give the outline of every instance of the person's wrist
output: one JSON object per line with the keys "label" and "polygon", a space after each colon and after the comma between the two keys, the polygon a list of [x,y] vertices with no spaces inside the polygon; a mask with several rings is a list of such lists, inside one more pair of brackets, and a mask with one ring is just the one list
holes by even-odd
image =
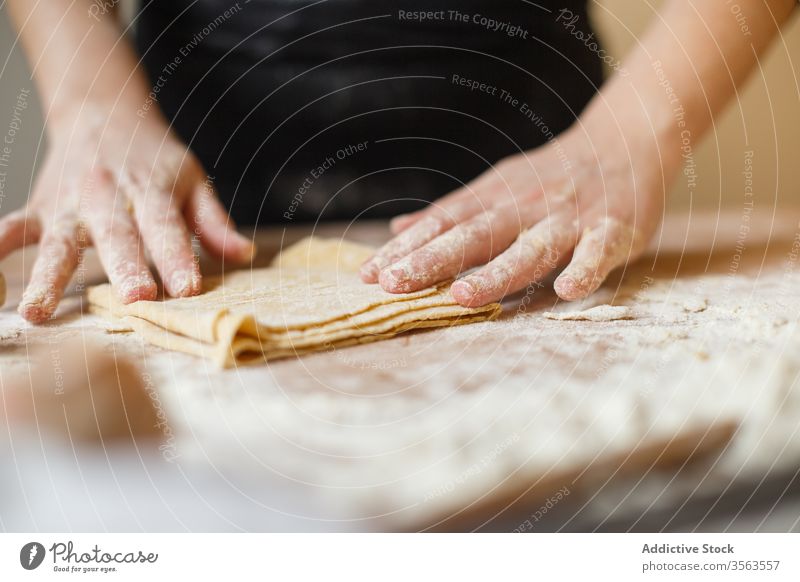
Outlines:
{"label": "person's wrist", "polygon": [[642,224],[649,224],[659,216],[664,197],[664,185],[677,175],[680,165],[680,155],[673,155],[673,136],[666,132],[656,132],[648,125],[636,130],[625,129],[613,119],[607,119],[602,123],[597,120],[581,118],[559,137],[560,145],[569,156],[576,187],[595,187],[600,179],[603,188],[609,188],[621,195],[628,191],[631,204],[640,209]]}
{"label": "person's wrist", "polygon": [[633,115],[628,112],[617,117],[609,114],[607,109],[603,111],[595,109],[588,110],[564,134],[569,150],[579,152],[576,157],[590,158],[606,170],[620,170],[628,167],[658,169],[667,177],[679,169],[681,158],[680,154],[681,134],[679,125],[673,117],[660,113]]}
{"label": "person's wrist", "polygon": [[52,128],[70,125],[91,111],[97,111],[110,110],[110,107],[104,107],[93,101],[77,99],[68,99],[61,102],[53,103],[48,111],[47,120],[47,125]]}
{"label": "person's wrist", "polygon": [[122,128],[135,125],[143,119],[148,123],[158,123],[164,121],[163,116],[155,103],[148,108],[146,119],[139,115],[140,109],[145,102],[144,98],[137,100],[129,95],[119,99],[115,97],[94,96],[86,98],[76,98],[66,99],[62,102],[53,104],[48,113],[46,121],[47,130],[50,137],[57,134],[72,133],[79,127],[104,126]]}

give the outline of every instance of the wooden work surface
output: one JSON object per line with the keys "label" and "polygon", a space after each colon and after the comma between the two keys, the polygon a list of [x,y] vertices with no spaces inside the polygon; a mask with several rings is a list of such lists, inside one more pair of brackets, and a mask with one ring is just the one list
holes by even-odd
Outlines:
{"label": "wooden work surface", "polygon": [[[76,452],[67,442],[40,447],[41,434],[12,428],[4,459],[18,467],[9,489],[18,492],[42,470],[50,479],[0,507],[5,527],[167,529],[516,529],[538,531],[557,513],[562,527],[580,518],[581,527],[599,527],[601,522],[658,511],[674,515],[692,498],[718,495],[729,488],[794,471],[800,460],[800,393],[795,383],[800,367],[797,300],[800,295],[800,211],[775,213],[696,214],[668,217],[649,254],[580,305],[560,303],[547,286],[508,300],[500,321],[411,334],[383,342],[222,372],[205,361],[145,345],[133,335],[116,333],[94,316],[84,315],[81,293],[72,293],[53,323],[40,327],[27,326],[14,312],[24,273],[35,253],[18,253],[0,265],[9,283],[9,300],[0,314],[0,379],[5,390],[29,374],[29,355],[79,336],[134,360],[153,385],[154,403],[165,420],[165,442],[158,451]],[[600,322],[551,319],[543,313],[575,311],[605,304],[630,306],[630,319]],[[378,243],[387,236],[384,224],[318,227],[313,233]],[[313,230],[301,227],[259,234],[260,265],[280,247]],[[103,281],[95,260],[90,255],[79,285]],[[63,518],[34,511],[36,502],[49,509],[56,504]],[[63,488],[71,488],[70,505],[64,502]],[[140,484],[134,493],[126,483]]]}

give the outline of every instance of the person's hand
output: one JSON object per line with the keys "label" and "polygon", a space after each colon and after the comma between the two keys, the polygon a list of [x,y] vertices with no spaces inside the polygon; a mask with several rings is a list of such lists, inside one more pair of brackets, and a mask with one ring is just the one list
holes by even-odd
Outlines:
{"label": "person's hand", "polygon": [[66,287],[79,264],[83,248],[92,243],[114,289],[123,303],[156,299],[157,285],[144,257],[147,250],[169,296],[178,297],[194,295],[201,291],[201,276],[192,246],[190,231],[210,253],[229,260],[244,261],[253,257],[254,245],[237,232],[217,198],[212,185],[196,158],[169,130],[162,117],[156,112],[142,119],[133,113],[110,115],[106,111],[85,110],[78,115],[67,115],[50,125],[50,147],[27,206],[0,219],[0,259],[17,248],[39,242],[39,252],[18,312],[30,322],[41,323],[52,317]]}
{"label": "person's hand", "polygon": [[491,303],[541,280],[566,263],[554,284],[557,295],[566,300],[579,300],[594,292],[612,270],[635,258],[643,251],[662,216],[664,189],[659,159],[621,145],[589,139],[576,128],[549,144],[531,152],[507,158],[469,184],[419,212],[394,218],[390,227],[396,236],[361,267],[361,278],[368,283],[378,283],[390,293],[412,292],[454,277],[474,267],[480,267],[451,285],[452,296],[461,305],[473,307]]}

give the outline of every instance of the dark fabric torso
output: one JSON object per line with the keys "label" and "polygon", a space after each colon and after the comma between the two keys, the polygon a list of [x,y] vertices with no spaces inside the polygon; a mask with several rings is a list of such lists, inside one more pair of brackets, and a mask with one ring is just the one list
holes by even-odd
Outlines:
{"label": "dark fabric torso", "polygon": [[[556,134],[570,126],[602,81],[601,60],[556,17],[565,6],[580,18],[574,26],[590,33],[584,2],[571,1],[527,3],[520,0],[405,1],[400,4],[381,0],[332,0],[314,3],[303,0],[239,0],[155,0],[142,3],[136,20],[137,44],[155,88],[157,103],[204,164],[236,221],[245,224],[387,216],[415,209],[475,177],[500,158],[545,143],[548,131]],[[469,14],[469,22],[454,20],[419,22],[399,19],[398,10],[442,10]],[[477,14],[526,29],[527,39],[488,29],[471,19]],[[496,87],[495,95],[453,84],[453,74]],[[500,98],[503,89],[519,101],[516,106]],[[531,112],[526,117],[521,110],[524,102]],[[360,152],[351,146],[367,142]]]}

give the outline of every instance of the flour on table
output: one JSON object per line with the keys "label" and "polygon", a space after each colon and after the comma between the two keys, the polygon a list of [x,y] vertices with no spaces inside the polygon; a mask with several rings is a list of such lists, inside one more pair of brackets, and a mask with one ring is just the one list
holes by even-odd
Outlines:
{"label": "flour on table", "polygon": [[698,313],[706,310],[708,306],[707,300],[704,298],[688,298],[683,303],[683,310],[688,313]]}
{"label": "flour on table", "polygon": [[633,310],[627,306],[621,306],[602,305],[581,311],[565,312],[544,312],[542,315],[546,318],[554,320],[559,320],[603,322],[633,319],[634,317]]}
{"label": "flour on table", "polygon": [[9,329],[4,329],[0,330],[0,341],[6,341],[16,339],[20,337],[22,333],[22,330],[18,328],[13,328]]}

